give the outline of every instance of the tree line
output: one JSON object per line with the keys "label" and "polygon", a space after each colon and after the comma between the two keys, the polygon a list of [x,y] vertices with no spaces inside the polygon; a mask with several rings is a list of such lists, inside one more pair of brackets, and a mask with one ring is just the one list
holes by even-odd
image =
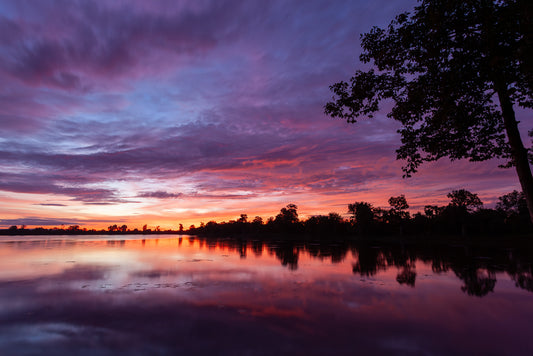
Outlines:
{"label": "tree line", "polygon": [[191,234],[217,236],[232,236],[245,234],[260,235],[311,236],[330,239],[349,236],[361,237],[382,236],[439,236],[448,235],[465,236],[469,235],[522,234],[530,233],[533,226],[530,222],[526,200],[523,193],[515,191],[499,197],[495,209],[484,208],[479,196],[463,188],[446,194],[450,201],[446,206],[426,205],[423,211],[412,214],[408,211],[409,205],[404,195],[394,196],[389,199],[389,208],[375,207],[369,202],[358,201],[347,205],[346,219],[338,213],[332,212],[327,215],[315,215],[303,220],[299,218],[296,204],[289,204],[281,209],[275,217],[270,217],[265,223],[259,215],[250,220],[247,214],[241,214],[238,219],[219,223],[211,221],[198,227],[192,225],[186,232]]}
{"label": "tree line", "polygon": [[281,236],[285,239],[295,238],[300,239],[308,237],[334,240],[358,237],[387,236],[481,236],[515,234],[525,234],[533,232],[533,225],[529,218],[527,203],[523,193],[516,190],[500,197],[494,209],[485,208],[478,195],[462,188],[448,193],[449,202],[446,206],[426,205],[422,211],[411,214],[408,210],[410,206],[405,195],[389,197],[389,208],[376,207],[370,202],[358,201],[348,204],[344,215],[332,211],[326,215],[314,215],[306,219],[299,218],[297,205],[291,203],[281,209],[277,215],[266,220],[259,216],[249,219],[248,215],[243,213],[237,219],[219,223],[215,221],[203,222],[197,227],[192,225],[186,230],[181,223],[177,229],[162,229],[158,226],[151,230],[146,224],[140,229],[132,229],[125,225],[114,224],[105,229],[100,230],[83,228],[78,225],[49,228],[39,227],[32,229],[14,226],[0,231],[0,235],[72,235],[121,234],[184,234],[223,237],[238,237],[246,235],[250,237],[272,237]]}

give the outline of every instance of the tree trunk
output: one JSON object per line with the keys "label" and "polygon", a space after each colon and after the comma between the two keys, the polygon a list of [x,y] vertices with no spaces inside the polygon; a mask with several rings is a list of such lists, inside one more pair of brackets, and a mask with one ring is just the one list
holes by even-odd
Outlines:
{"label": "tree trunk", "polygon": [[505,127],[511,150],[512,159],[516,169],[517,175],[527,202],[531,222],[533,222],[533,178],[528,159],[528,152],[525,148],[521,139],[512,103],[506,86],[499,83],[495,83],[495,87],[499,100]]}

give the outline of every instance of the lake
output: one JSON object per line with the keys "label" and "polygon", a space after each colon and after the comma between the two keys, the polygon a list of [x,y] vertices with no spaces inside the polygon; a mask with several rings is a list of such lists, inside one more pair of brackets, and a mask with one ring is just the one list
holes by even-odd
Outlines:
{"label": "lake", "polygon": [[295,355],[411,354],[416,355],[479,354],[533,355],[533,251],[529,248],[474,248],[461,245],[417,246],[382,246],[370,244],[270,242],[196,238],[176,235],[122,236],[99,235],[95,236],[5,236],[0,238],[0,355],[66,354],[87,355],[162,355],[166,354]]}

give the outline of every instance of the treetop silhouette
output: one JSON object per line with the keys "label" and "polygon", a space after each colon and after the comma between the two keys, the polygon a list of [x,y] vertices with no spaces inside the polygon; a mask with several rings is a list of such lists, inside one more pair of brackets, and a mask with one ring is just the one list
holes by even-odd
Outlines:
{"label": "treetop silhouette", "polygon": [[385,29],[373,27],[369,33],[361,35],[362,53],[359,59],[376,67],[367,71],[357,70],[348,83],[343,81],[329,86],[334,94],[333,100],[325,105],[325,113],[354,123],[359,116],[371,118],[384,100],[395,103],[388,116],[400,122],[403,126],[399,131],[402,144],[397,151],[397,158],[407,161],[403,169],[406,177],[414,174],[422,163],[448,157],[452,160],[463,159],[482,161],[494,158],[508,159],[508,166],[514,166],[528,205],[530,217],[533,222],[533,179],[528,159],[528,152],[521,139],[514,109],[516,105],[525,108],[533,108],[533,37],[532,32],[533,2],[526,0],[499,1],[495,0],[422,0],[412,13],[401,13]]}
{"label": "treetop silhouette", "polygon": [[460,190],[455,190],[447,194],[447,197],[451,199],[450,205],[453,206],[462,208],[469,212],[475,209],[482,208],[483,204],[477,194],[468,191],[464,189],[458,189]]}

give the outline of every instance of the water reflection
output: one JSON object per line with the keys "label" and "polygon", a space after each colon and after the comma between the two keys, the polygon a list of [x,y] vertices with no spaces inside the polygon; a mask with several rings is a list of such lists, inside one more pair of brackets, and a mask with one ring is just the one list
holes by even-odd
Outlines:
{"label": "water reflection", "polygon": [[113,240],[106,236],[78,240],[70,236],[43,240],[0,241],[0,354],[170,354],[327,354],[382,353],[435,354],[464,353],[532,354],[533,345],[528,332],[533,328],[532,293],[532,252],[529,248],[511,249],[469,248],[462,246],[384,246],[314,243],[243,241],[224,239],[176,238],[127,239]]}

